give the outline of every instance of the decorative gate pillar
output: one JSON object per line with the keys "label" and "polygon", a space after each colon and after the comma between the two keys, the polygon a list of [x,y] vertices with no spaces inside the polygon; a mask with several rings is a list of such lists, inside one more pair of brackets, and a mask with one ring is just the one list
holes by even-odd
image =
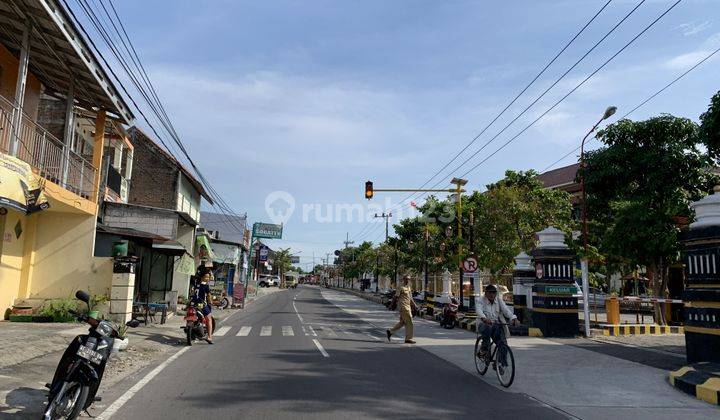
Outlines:
{"label": "decorative gate pillar", "polygon": [[720,187],[715,186],[715,193],[690,205],[696,212],[696,221],[690,225],[689,230],[681,234],[682,254],[687,282],[687,286],[683,293],[685,326],[686,354],[689,363],[707,362],[720,363],[720,193]]}
{"label": "decorative gate pillar", "polygon": [[440,296],[435,296],[435,302],[442,303],[450,303],[451,295],[452,291],[451,284],[452,279],[451,274],[446,268],[442,275],[442,280],[443,290]]}
{"label": "decorative gate pillar", "polygon": [[535,265],[535,282],[532,287],[532,308],[528,310],[532,326],[539,328],[545,337],[566,337],[577,336],[579,332],[578,299],[574,295],[576,291],[573,274],[575,255],[564,242],[564,233],[552,226],[538,233],[539,245],[531,252]]}
{"label": "decorative gate pillar", "polygon": [[523,251],[515,257],[515,266],[513,272],[513,302],[514,312],[519,319],[523,324],[527,324],[529,319],[528,310],[532,310],[532,288],[536,279],[536,274],[535,269],[532,264],[532,258]]}

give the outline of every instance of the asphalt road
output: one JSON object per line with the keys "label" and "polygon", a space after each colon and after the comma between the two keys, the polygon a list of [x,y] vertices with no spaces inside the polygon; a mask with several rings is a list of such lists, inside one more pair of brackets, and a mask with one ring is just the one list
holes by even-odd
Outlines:
{"label": "asphalt road", "polygon": [[460,415],[462,419],[486,416],[503,419],[546,419],[565,418],[562,414],[523,395],[505,392],[484,382],[477,377],[422,349],[404,344],[399,337],[389,344],[381,331],[326,301],[317,287],[301,286],[297,289],[272,294],[232,317],[218,330],[214,345],[199,343],[188,349],[153,378],[118,410],[112,418],[141,418],[146,419],[189,418],[334,419],[397,418],[404,416],[417,419]]}

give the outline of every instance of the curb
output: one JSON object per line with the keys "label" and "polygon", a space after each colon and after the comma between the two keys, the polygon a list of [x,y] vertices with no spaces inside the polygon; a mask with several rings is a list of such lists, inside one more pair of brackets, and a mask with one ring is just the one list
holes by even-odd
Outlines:
{"label": "curb", "polygon": [[598,328],[591,328],[591,332],[598,335],[611,336],[640,335],[655,335],[678,334],[684,334],[684,327],[680,326],[664,326],[653,324],[634,325],[631,324],[627,325],[602,325]]}
{"label": "curb", "polygon": [[720,405],[720,376],[714,374],[703,370],[697,370],[692,366],[686,366],[674,371],[670,372],[668,378],[671,385],[680,390],[699,399],[714,405]]}

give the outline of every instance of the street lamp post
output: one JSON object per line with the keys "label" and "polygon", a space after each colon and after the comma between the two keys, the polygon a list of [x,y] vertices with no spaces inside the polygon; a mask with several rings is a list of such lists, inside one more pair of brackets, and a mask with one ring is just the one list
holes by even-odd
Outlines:
{"label": "street lamp post", "polygon": [[583,307],[585,332],[586,338],[590,336],[589,298],[589,280],[588,251],[588,237],[586,193],[585,182],[585,173],[584,145],[587,138],[596,130],[600,123],[614,115],[617,109],[615,106],[610,106],[605,111],[602,117],[583,138],[581,144],[581,152],[580,156],[582,203],[583,244],[584,250],[584,254],[581,263],[581,270],[583,294]]}

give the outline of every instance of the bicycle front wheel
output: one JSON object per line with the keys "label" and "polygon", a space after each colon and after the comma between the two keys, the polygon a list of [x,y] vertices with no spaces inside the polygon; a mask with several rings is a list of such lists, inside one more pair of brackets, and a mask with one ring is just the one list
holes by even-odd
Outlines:
{"label": "bicycle front wheel", "polygon": [[487,371],[489,367],[489,362],[490,358],[486,356],[487,357],[483,357],[477,356],[481,348],[482,338],[478,335],[474,349],[474,358],[475,366],[477,371],[480,375],[484,375]]}
{"label": "bicycle front wheel", "polygon": [[[499,381],[502,386],[507,388],[511,386],[514,380],[515,372],[515,365],[514,356],[510,347],[506,344],[495,351],[495,359],[496,373]],[[504,351],[505,355],[504,358],[500,353]]]}

